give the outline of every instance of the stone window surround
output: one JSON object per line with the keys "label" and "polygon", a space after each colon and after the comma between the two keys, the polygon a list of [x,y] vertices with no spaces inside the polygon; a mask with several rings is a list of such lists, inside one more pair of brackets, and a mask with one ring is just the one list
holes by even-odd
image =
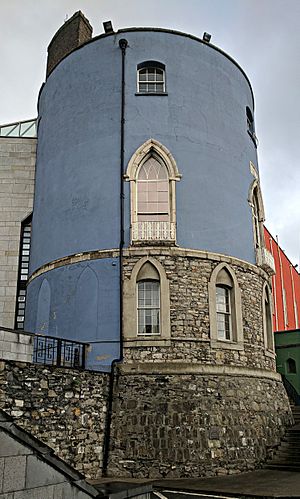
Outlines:
{"label": "stone window surround", "polygon": [[267,312],[265,306],[266,298],[268,298],[270,305],[270,313],[271,317],[269,319],[272,326],[272,313],[273,305],[272,294],[270,286],[266,282],[263,287],[262,297],[263,317],[263,330],[265,349],[265,355],[275,359],[275,354],[274,335],[272,329],[270,333],[268,330],[267,321],[267,315],[266,317]]}
{"label": "stone window surround", "polygon": [[[210,343],[212,348],[217,348],[237,350],[244,350],[243,339],[243,328],[241,302],[241,293],[236,276],[232,269],[226,263],[221,262],[213,270],[208,286],[209,307],[210,329]],[[223,269],[227,271],[231,278],[233,284],[231,290],[231,303],[232,311],[231,309],[232,321],[232,340],[223,340],[218,338],[217,323],[216,296],[216,286],[218,283],[218,276]]]}
{"label": "stone window surround", "polygon": [[167,148],[157,140],[151,138],[148,140],[137,149],[129,161],[126,173],[124,177],[126,181],[130,181],[131,201],[131,227],[138,222],[137,205],[137,181],[139,168],[142,163],[153,153],[162,160],[167,169],[169,178],[169,207],[170,224],[176,224],[176,202],[175,183],[181,179],[181,175],[178,170],[176,162],[174,158]]}
{"label": "stone window surround", "polygon": [[[170,303],[169,282],[164,269],[160,262],[153,258],[148,256],[143,256],[135,265],[132,271],[130,279],[124,281],[123,306],[124,310],[123,319],[123,325],[124,343],[126,347],[153,346],[170,346],[171,342],[170,338],[171,334],[170,321]],[[141,270],[145,265],[146,263],[150,263],[158,273],[160,282],[160,336],[147,336],[137,335],[137,280]],[[143,279],[147,278],[147,270],[143,274]],[[153,275],[149,273],[149,279]]]}
{"label": "stone window surround", "polygon": [[[263,224],[265,220],[265,215],[263,202],[259,180],[255,179],[252,183],[249,190],[248,198],[248,202],[251,208],[252,212],[253,234],[253,243],[255,250],[265,247],[264,234],[264,229]],[[259,228],[259,242],[256,237],[255,220],[257,216]],[[255,212],[255,208],[254,195],[257,199],[258,211],[257,215]]]}

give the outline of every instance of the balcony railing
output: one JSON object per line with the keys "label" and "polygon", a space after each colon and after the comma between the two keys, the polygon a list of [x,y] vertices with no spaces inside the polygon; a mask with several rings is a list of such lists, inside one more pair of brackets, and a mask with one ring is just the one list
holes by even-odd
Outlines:
{"label": "balcony railing", "polygon": [[257,265],[263,268],[267,273],[272,275],[276,273],[275,266],[275,262],[273,257],[271,253],[265,248],[258,248],[257,251]]}
{"label": "balcony railing", "polygon": [[86,348],[87,344],[70,340],[48,336],[36,335],[34,338],[33,362],[40,364],[51,365],[61,367],[84,368],[85,364]]}
{"label": "balcony railing", "polygon": [[164,221],[141,221],[132,223],[132,241],[176,241],[176,224],[172,222]]}

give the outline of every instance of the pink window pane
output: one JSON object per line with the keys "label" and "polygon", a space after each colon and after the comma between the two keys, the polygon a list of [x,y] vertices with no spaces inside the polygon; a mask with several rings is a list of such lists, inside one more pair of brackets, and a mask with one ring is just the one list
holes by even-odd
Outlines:
{"label": "pink window pane", "polygon": [[169,221],[169,182],[167,168],[161,163],[153,157],[150,157],[141,167],[138,174],[137,185],[137,201],[138,221]]}

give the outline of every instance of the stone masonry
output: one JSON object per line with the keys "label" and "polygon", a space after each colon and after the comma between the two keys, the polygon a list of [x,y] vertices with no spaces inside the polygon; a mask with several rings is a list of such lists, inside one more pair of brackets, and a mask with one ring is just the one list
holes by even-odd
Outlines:
{"label": "stone masonry", "polygon": [[99,373],[43,366],[3,360],[0,364],[0,408],[10,415],[20,427],[39,439],[53,449],[56,455],[87,477],[95,479],[101,476],[103,448],[103,440],[106,418],[106,407],[108,388],[108,375]]}
{"label": "stone masonry", "polygon": [[181,375],[137,374],[118,376],[115,388],[109,469],[109,476],[146,478],[161,477],[195,477],[237,473],[259,467],[284,435],[286,426],[291,425],[291,416],[282,382],[273,380],[246,376]]}
{"label": "stone masonry", "polygon": [[[171,345],[166,347],[151,346],[151,341],[148,347],[125,348],[124,353],[125,362],[164,362],[169,361],[202,364],[244,366],[275,371],[275,352],[267,352],[264,340],[263,327],[262,292],[264,283],[268,280],[268,275],[255,266],[230,257],[213,254],[208,258],[205,252],[196,251],[173,248],[163,249],[153,248],[148,250],[138,249],[130,250],[125,254],[124,265],[124,280],[129,279],[134,266],[145,254],[158,260],[164,268],[170,285],[170,303]],[[208,286],[213,270],[222,261],[228,264],[235,273],[241,292],[242,315],[243,321],[243,350],[228,349],[226,342],[219,342],[219,346],[211,347],[210,338],[210,325],[208,291]]]}
{"label": "stone masonry", "polygon": [[32,211],[36,152],[36,139],[32,138],[16,138],[0,137],[0,210],[1,214],[0,219],[0,325],[4,327],[14,328],[14,320],[16,292],[18,270],[19,248],[20,239],[21,221],[27,217]]}

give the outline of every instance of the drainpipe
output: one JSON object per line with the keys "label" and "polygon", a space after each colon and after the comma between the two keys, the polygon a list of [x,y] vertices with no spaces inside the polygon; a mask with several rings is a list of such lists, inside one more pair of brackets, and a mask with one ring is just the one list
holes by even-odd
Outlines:
{"label": "drainpipe", "polygon": [[112,416],[113,394],[115,375],[115,365],[123,360],[123,259],[124,237],[124,143],[125,121],[125,63],[126,49],[129,42],[125,39],[120,39],[119,44],[122,54],[122,63],[121,70],[122,74],[121,79],[121,110],[120,133],[120,230],[119,253],[119,306],[120,328],[120,353],[119,358],[112,360],[109,386],[108,401],[105,434],[104,432],[103,453],[103,461],[102,470],[103,476],[107,476],[107,471],[109,456],[111,425]]}

